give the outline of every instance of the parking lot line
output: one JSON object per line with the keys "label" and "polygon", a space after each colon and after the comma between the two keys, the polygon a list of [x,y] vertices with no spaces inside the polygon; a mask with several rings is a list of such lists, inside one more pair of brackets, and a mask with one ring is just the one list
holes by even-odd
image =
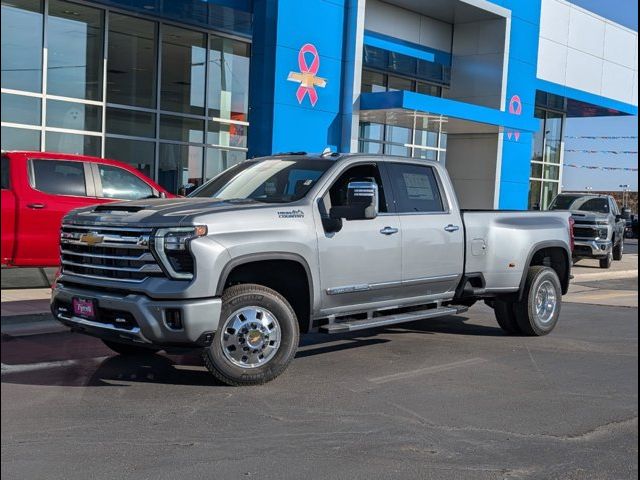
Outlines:
{"label": "parking lot line", "polygon": [[465,366],[473,365],[486,362],[486,359],[480,358],[473,358],[455,362],[427,367],[420,369],[402,372],[394,374],[368,379],[369,382],[379,384],[395,381],[431,373],[436,373]]}

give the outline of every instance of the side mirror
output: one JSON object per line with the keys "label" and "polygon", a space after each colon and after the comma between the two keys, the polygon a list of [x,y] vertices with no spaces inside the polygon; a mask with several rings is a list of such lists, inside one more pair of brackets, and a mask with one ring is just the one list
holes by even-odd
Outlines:
{"label": "side mirror", "polygon": [[333,219],[360,220],[366,220],[375,219],[378,215],[379,192],[377,182],[367,180],[365,181],[353,181],[348,184],[347,189],[347,206],[332,207],[329,213],[329,217]]}
{"label": "side mirror", "polygon": [[631,209],[626,207],[621,209],[621,218],[625,220],[630,220],[632,215],[631,210]]}
{"label": "side mirror", "polygon": [[159,192],[158,198],[165,199],[167,198],[166,192],[162,191],[163,192]]}
{"label": "side mirror", "polygon": [[532,210],[536,211],[540,211],[541,210],[540,205],[539,203],[535,203],[534,205],[533,203]]}

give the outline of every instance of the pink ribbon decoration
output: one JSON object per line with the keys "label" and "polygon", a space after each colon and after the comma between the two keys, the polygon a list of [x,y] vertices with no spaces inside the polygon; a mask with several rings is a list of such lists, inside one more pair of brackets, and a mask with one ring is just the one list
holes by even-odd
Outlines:
{"label": "pink ribbon decoration", "polygon": [[[308,95],[311,105],[315,106],[318,100],[318,94],[315,87],[325,88],[326,84],[326,79],[316,76],[319,70],[320,62],[318,51],[314,45],[307,43],[301,48],[298,54],[298,63],[300,72],[290,72],[288,78],[289,81],[300,83],[296,93],[296,98],[301,105],[306,95]],[[304,54],[311,54],[312,58],[310,66],[307,62],[307,58]]]}
{"label": "pink ribbon decoration", "polygon": [[[518,95],[514,95],[511,99],[509,105],[509,113],[514,115],[518,115],[518,116],[522,114],[522,103],[520,98]],[[521,136],[519,131],[514,131],[508,130],[507,134],[509,141],[513,136],[517,142]]]}

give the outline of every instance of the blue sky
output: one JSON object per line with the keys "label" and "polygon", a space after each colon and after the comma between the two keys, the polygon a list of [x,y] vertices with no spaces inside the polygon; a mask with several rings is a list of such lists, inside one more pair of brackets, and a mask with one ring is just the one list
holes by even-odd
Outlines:
{"label": "blue sky", "polygon": [[[565,168],[563,179],[564,190],[584,190],[588,185],[595,190],[620,190],[619,185],[628,184],[634,190],[638,190],[638,172],[609,171]],[[567,119],[565,134],[570,136],[638,136],[638,117],[604,117],[602,118]],[[637,31],[638,25],[638,0],[569,0],[575,4]],[[638,155],[621,155],[574,153],[566,152],[565,163],[638,168]],[[565,149],[613,150],[638,151],[638,138],[632,140],[592,140],[567,138]]]}

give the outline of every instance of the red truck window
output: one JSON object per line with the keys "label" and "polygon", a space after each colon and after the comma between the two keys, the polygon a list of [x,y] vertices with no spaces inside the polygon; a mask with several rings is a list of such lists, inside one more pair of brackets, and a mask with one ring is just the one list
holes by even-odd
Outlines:
{"label": "red truck window", "polygon": [[10,165],[9,159],[6,155],[2,155],[1,162],[1,189],[10,189],[10,175],[9,177]]}
{"label": "red truck window", "polygon": [[52,194],[82,196],[87,196],[84,168],[83,163],[74,161],[42,160],[32,160],[33,177],[32,179],[33,187],[40,191]]}
{"label": "red truck window", "polygon": [[132,200],[152,197],[154,193],[152,188],[139,178],[124,169],[108,165],[98,164],[98,168],[102,186],[102,197],[127,200]]}

